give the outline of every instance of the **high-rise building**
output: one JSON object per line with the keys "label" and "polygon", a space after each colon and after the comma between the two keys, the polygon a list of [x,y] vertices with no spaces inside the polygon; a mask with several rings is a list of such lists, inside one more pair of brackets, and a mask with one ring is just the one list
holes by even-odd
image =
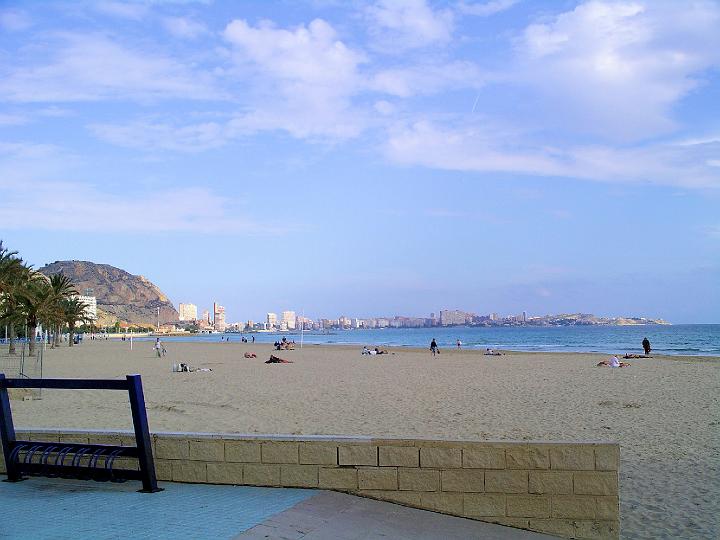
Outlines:
{"label": "high-rise building", "polygon": [[440,310],[440,323],[442,326],[461,325],[466,324],[468,314],[462,311],[456,310]]}
{"label": "high-rise building", "polygon": [[180,303],[178,311],[179,311],[179,321],[193,321],[197,320],[197,306],[193,304],[187,303]]}
{"label": "high-rise building", "polygon": [[296,330],[296,315],[294,311],[282,311],[281,327],[284,326],[289,330]]}
{"label": "high-rise building", "polygon": [[523,311],[522,314],[522,322],[525,323],[527,322],[527,315],[526,311]]}
{"label": "high-rise building", "polygon": [[271,330],[275,327],[277,326],[277,315],[276,313],[272,313],[268,312],[266,318],[267,328]]}
{"label": "high-rise building", "polygon": [[219,331],[223,331],[226,329],[225,314],[225,308],[215,302],[213,305],[213,326],[215,330]]}
{"label": "high-rise building", "polygon": [[95,296],[83,295],[79,295],[72,297],[82,302],[85,306],[84,313],[84,317],[89,321],[93,321],[97,319],[97,302]]}

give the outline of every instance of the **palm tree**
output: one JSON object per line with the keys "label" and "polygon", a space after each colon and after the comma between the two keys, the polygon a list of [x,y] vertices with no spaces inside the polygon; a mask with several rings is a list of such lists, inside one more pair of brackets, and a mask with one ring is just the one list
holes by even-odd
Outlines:
{"label": "palm tree", "polygon": [[60,305],[62,306],[64,323],[68,325],[69,331],[69,346],[73,347],[73,336],[77,322],[84,322],[88,320],[86,313],[87,305],[77,297],[72,297],[61,300]]}
{"label": "palm tree", "polygon": [[8,326],[9,332],[9,354],[15,355],[15,324],[22,324],[22,315],[18,308],[18,293],[22,288],[30,272],[30,267],[24,264],[21,258],[17,257],[17,252],[11,251],[4,247],[0,240],[0,323]]}
{"label": "palm tree", "polygon": [[78,294],[70,278],[61,272],[50,276],[50,286],[54,293],[55,297],[52,311],[48,314],[48,328],[52,328],[53,334],[52,349],[60,344],[59,343],[61,328],[65,323],[65,316],[62,301],[70,298]]}
{"label": "palm tree", "polygon": [[30,355],[34,355],[36,339],[36,333],[38,325],[41,321],[46,319],[47,315],[51,313],[55,297],[48,278],[38,272],[30,271],[27,276],[27,279],[23,280],[22,285],[16,292],[18,300],[18,306],[24,315],[27,329],[27,337],[29,346],[28,351]]}

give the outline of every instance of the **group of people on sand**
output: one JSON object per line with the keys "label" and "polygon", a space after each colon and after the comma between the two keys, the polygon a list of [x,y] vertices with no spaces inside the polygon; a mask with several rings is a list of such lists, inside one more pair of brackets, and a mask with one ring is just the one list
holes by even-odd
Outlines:
{"label": "group of people on sand", "polygon": [[[617,355],[613,355],[610,359],[602,361],[597,364],[598,367],[609,367],[613,368],[620,367],[628,367],[632,365],[629,363],[620,361]],[[624,359],[645,358],[650,358],[649,354],[652,349],[649,341],[647,337],[645,337],[642,342],[642,346],[645,354],[643,355],[626,353],[623,357]]]}
{"label": "group of people on sand", "polygon": [[389,352],[385,349],[381,349],[378,347],[373,348],[375,349],[370,349],[366,346],[364,346],[362,351],[361,354],[364,355],[378,355],[389,354]]}
{"label": "group of people on sand", "polygon": [[295,341],[288,341],[286,337],[283,337],[281,341],[275,341],[274,346],[275,350],[294,350],[295,346]]}
{"label": "group of people on sand", "polygon": [[[433,338],[430,344],[430,350],[433,356],[440,354],[440,350],[435,338]],[[499,356],[503,355],[503,353],[495,351],[491,348],[487,348],[484,355],[489,356]],[[463,344],[461,340],[457,338],[456,344],[457,348],[461,349]]]}

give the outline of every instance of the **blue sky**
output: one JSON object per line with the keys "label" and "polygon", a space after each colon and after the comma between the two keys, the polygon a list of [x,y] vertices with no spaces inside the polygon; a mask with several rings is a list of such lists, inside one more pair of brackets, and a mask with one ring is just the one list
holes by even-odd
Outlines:
{"label": "blue sky", "polygon": [[227,306],[228,320],[263,319],[266,311],[303,310],[310,316],[426,315],[443,309],[536,314],[575,311],[668,318],[672,322],[720,322],[720,1],[395,1],[359,2],[309,1],[203,2],[158,0],[142,2],[0,2],[0,238],[36,266],[66,258],[108,263],[152,279],[175,302],[192,302],[205,309],[214,299]]}

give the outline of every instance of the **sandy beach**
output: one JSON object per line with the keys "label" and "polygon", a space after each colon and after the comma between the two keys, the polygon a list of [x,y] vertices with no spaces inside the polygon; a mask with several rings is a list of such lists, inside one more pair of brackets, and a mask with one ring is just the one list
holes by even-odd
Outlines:
{"label": "sandy beach", "polygon": [[[720,358],[671,357],[631,360],[632,367],[620,369],[594,367],[607,355],[558,353],[512,353],[496,357],[483,355],[481,351],[445,350],[434,359],[427,350],[390,349],[391,355],[361,356],[358,347],[312,346],[276,354],[294,363],[264,365],[271,352],[271,346],[236,343],[169,343],[167,357],[155,358],[151,342],[135,342],[133,352],[126,341],[86,342],[82,346],[46,351],[44,377],[120,378],[129,373],[142,373],[151,431],[167,431],[363,435],[397,437],[412,436],[491,440],[596,440],[621,442],[621,491],[622,537],[627,538],[717,538],[720,494]],[[12,402],[17,427],[54,427],[108,429],[131,429],[127,395],[105,391],[43,391],[41,400]],[[179,362],[210,368],[211,372],[171,373],[171,364]],[[257,352],[258,359],[244,359],[244,352]]]}

